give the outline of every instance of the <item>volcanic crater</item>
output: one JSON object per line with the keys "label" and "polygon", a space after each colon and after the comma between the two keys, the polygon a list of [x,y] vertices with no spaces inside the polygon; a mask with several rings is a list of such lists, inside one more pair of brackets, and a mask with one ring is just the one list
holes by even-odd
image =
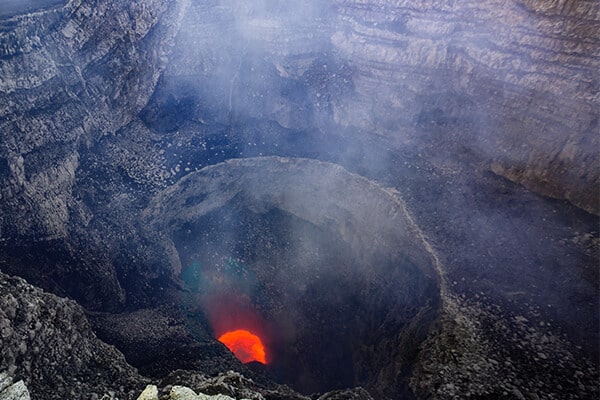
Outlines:
{"label": "volcanic crater", "polygon": [[517,0],[488,2],[349,0],[291,2],[282,0],[7,0],[0,7],[0,383],[22,379],[34,399],[136,399],[150,381],[160,386],[163,400],[172,386],[184,384],[204,393],[256,399],[414,399],[598,399],[599,356],[599,117],[600,3],[596,0]]}
{"label": "volcanic crater", "polygon": [[427,336],[438,314],[440,305],[440,277],[432,254],[398,194],[333,164],[306,159],[267,157],[228,161],[191,174],[154,198],[144,215],[152,229],[163,231],[179,256],[185,289],[184,304],[201,309],[216,337],[235,329],[248,329],[266,342],[267,362],[264,369],[269,376],[304,393],[320,392],[362,385],[375,393],[393,397],[408,394],[408,378],[418,352],[418,346]]}

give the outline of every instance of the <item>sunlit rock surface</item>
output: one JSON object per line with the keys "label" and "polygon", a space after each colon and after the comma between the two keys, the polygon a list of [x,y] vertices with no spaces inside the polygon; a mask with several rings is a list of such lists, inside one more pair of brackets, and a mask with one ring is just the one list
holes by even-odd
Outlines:
{"label": "sunlit rock surface", "polygon": [[[372,396],[362,388],[358,388],[327,392],[318,396],[311,397],[299,394],[282,385],[278,385],[267,388],[238,373],[230,371],[211,378],[205,376],[184,371],[176,371],[160,383],[159,395],[172,396],[178,393],[191,396],[192,399],[212,399],[216,400],[229,398],[242,399],[272,399],[307,400],[312,397],[321,400],[373,400]],[[182,381],[186,382],[185,386],[181,386]]]}
{"label": "sunlit rock surface", "polygon": [[27,388],[22,380],[14,383],[11,377],[7,373],[3,372],[4,373],[0,373],[0,400],[30,400],[30,396],[29,392]]}

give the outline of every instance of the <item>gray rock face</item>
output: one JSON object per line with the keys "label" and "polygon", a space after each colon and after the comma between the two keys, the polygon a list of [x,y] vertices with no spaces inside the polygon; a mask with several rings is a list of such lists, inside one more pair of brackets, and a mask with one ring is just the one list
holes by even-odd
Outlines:
{"label": "gray rock face", "polygon": [[399,194],[392,190],[383,188],[364,178],[350,173],[337,165],[308,159],[298,159],[274,157],[266,157],[227,161],[189,175],[176,184],[159,193],[152,201],[141,217],[153,228],[172,232],[186,223],[194,221],[214,210],[224,207],[235,197],[244,198],[245,206],[257,212],[265,212],[273,208],[278,208],[318,226],[326,226],[348,243],[365,259],[380,252],[385,252],[393,257],[405,256],[422,269],[422,273],[437,283],[439,271],[419,231]]}
{"label": "gray rock face", "polygon": [[[8,372],[0,373],[0,400],[29,400],[29,389],[33,398],[54,399],[137,399],[148,381],[126,362],[122,354],[112,347],[99,340],[92,332],[83,310],[75,302],[46,293],[28,284],[22,279],[9,276],[0,272],[0,369]],[[284,398],[302,400],[307,398],[284,386],[276,385],[262,385],[237,373],[229,372],[210,378],[196,372],[178,371],[165,378],[159,386],[169,392],[175,383],[190,385],[197,391],[214,395],[196,394],[190,389],[171,392],[194,394],[193,398],[224,399],[232,397],[253,399],[270,398]],[[152,326],[150,321],[138,318],[130,320],[129,332],[137,330],[148,336],[151,341],[162,333],[160,325]],[[328,394],[327,399],[345,399],[356,398],[369,400],[370,396],[361,389],[347,390],[345,395]],[[143,391],[146,399],[158,398],[156,387]],[[182,344],[173,343],[165,345],[174,350],[180,349]],[[12,376],[22,379],[14,384]],[[349,397],[348,393],[353,393],[355,397]],[[194,351],[204,351],[197,347]]]}
{"label": "gray rock face", "polygon": [[22,380],[12,384],[12,378],[5,373],[0,373],[0,400],[30,400],[30,396],[26,386]]}
{"label": "gray rock face", "polygon": [[[195,158],[199,142],[206,147],[208,137],[240,137],[230,148],[210,147],[222,151],[223,159],[282,148],[289,139],[266,134],[261,142],[242,142],[247,119],[260,120],[280,128],[322,131],[310,153],[320,156],[323,148],[335,153],[336,131],[352,128],[365,138],[374,135],[394,151],[412,150],[445,169],[459,160],[504,176],[543,194],[567,199],[590,212],[598,212],[598,185],[597,92],[598,5],[595,1],[537,3],[519,1],[481,5],[443,4],[438,7],[410,3],[339,1],[332,8],[315,1],[301,5],[234,2],[207,4],[194,1],[183,15],[184,1],[147,3],[70,1],[66,5],[2,20],[1,100],[0,185],[0,237],[3,243],[26,243],[18,253],[31,253],[30,240],[56,240],[43,245],[55,253],[71,255],[72,260],[89,260],[87,269],[64,267],[49,280],[34,271],[23,274],[47,288],[77,297],[91,308],[120,307],[128,300],[119,275],[132,275],[120,265],[131,265],[132,256],[114,259],[131,227],[113,227],[132,217],[151,192],[220,156],[216,151],[197,165],[179,161],[182,153]],[[50,286],[68,272],[86,284],[86,290]],[[136,254],[135,258],[153,266],[151,276],[161,275],[160,257]],[[231,124],[232,133],[216,132],[214,126]],[[162,80],[150,103],[146,104],[163,69]],[[378,148],[366,153],[377,163]],[[97,280],[104,289],[90,291]]]}
{"label": "gray rock face", "polygon": [[[117,307],[125,301],[125,294],[117,279],[113,262],[103,249],[105,241],[91,232],[81,235],[95,218],[95,198],[90,207],[82,201],[81,192],[75,193],[81,163],[87,149],[99,139],[131,121],[146,103],[163,68],[186,1],[129,2],[69,1],[66,5],[0,20],[0,134],[0,244],[10,243],[7,255],[16,250],[18,259],[24,254],[40,260],[38,266],[32,269],[19,262],[6,264],[5,268],[22,275],[55,292],[76,297],[93,309],[102,306]],[[72,272],[88,289],[72,291],[65,282]],[[42,272],[43,265],[55,264],[56,258],[71,259],[65,263],[82,267],[73,269],[65,265]],[[102,290],[89,290],[98,283]],[[105,230],[99,235],[105,238],[109,235]]]}
{"label": "gray rock face", "polygon": [[215,6],[193,4],[183,23],[170,64],[166,70],[163,90],[187,108],[195,120],[225,122],[233,116],[272,119],[285,128],[317,127],[327,134],[351,126],[369,135],[384,136],[394,148],[415,148],[437,161],[463,159],[545,195],[566,199],[590,212],[598,214],[598,176],[598,68],[600,6],[595,1],[518,1],[477,4],[338,0],[332,8],[311,1],[297,8],[279,1],[267,7],[264,2],[229,1]]}
{"label": "gray rock face", "polygon": [[175,371],[158,386],[162,388],[161,393],[174,397],[173,395],[190,396],[191,399],[225,399],[229,398],[254,400],[271,399],[304,400],[315,398],[319,400],[372,400],[371,395],[361,387],[328,392],[321,395],[307,396],[297,393],[283,385],[272,385],[268,387],[257,383],[234,371],[229,371],[214,377],[207,377],[198,373],[182,371]]}
{"label": "gray rock face", "polygon": [[165,63],[170,42],[176,30],[182,10],[182,2],[102,2],[73,0],[62,7],[36,13],[20,15],[1,21],[0,101],[1,106],[0,184],[2,191],[0,238],[23,236],[48,239],[67,236],[70,222],[87,218],[77,199],[71,195],[79,162],[79,150],[105,134],[111,133],[131,120],[145,104]]}
{"label": "gray rock face", "polygon": [[[591,213],[599,214],[598,71],[600,67],[600,4],[593,0],[520,0],[483,2],[346,0],[305,2],[221,0],[215,1],[31,0],[17,3],[11,0],[0,8],[0,268],[59,294],[75,298],[88,309],[120,313],[102,316],[107,337],[126,324],[123,319],[178,301],[181,251],[171,241],[169,224],[181,228],[200,214],[190,207],[211,208],[198,199],[173,196],[168,216],[149,200],[158,193],[185,192],[186,174],[229,159],[269,155],[322,159],[401,190],[415,221],[388,214],[376,195],[359,205],[341,195],[349,188],[342,184],[335,200],[344,207],[309,208],[286,201],[283,189],[296,195],[299,187],[318,190],[319,172],[306,165],[305,175],[316,182],[278,181],[280,198],[265,190],[276,183],[264,179],[254,211],[261,213],[265,203],[286,204],[288,214],[300,214],[316,225],[326,225],[356,247],[396,249],[394,240],[407,244],[407,255],[423,268],[416,273],[431,284],[441,273],[448,278],[448,291],[461,295],[458,337],[444,320],[444,333],[422,343],[430,349],[420,357],[411,388],[420,397],[458,398],[462,395],[568,398],[596,396],[598,319],[598,221],[564,202],[542,199],[500,178],[505,177],[540,195],[564,199]],[[100,395],[103,383],[122,373],[133,381],[120,381],[112,394],[131,396],[127,391],[139,382],[113,350],[95,342],[79,308],[3,275],[4,304],[0,312],[1,368],[23,378],[33,393],[51,397],[50,386],[66,397],[82,388]],[[380,347],[366,345],[357,351],[364,361],[356,370],[365,374],[390,361],[384,337]],[[442,270],[435,270],[420,240],[392,229],[396,223],[423,229],[438,252]],[[233,181],[210,192],[215,206],[239,194]],[[126,345],[143,343],[147,328],[114,336]],[[383,369],[371,387],[398,379],[396,368]],[[93,377],[99,362],[102,377],[88,381],[79,378],[73,364]],[[353,219],[346,207],[362,206],[360,218]],[[164,331],[182,338],[177,326]],[[105,366],[117,356],[117,371]],[[49,321],[49,328],[37,327],[36,321]],[[379,209],[372,220],[367,208]],[[404,348],[417,348],[408,339]]]}
{"label": "gray rock face", "polygon": [[[143,386],[143,380],[116,349],[102,342],[93,334],[81,307],[72,301],[56,297],[30,285],[20,278],[11,277],[0,272],[0,369],[24,381],[34,398],[55,399],[88,399],[94,393],[101,396],[110,390],[124,397],[131,391],[139,391]],[[20,386],[12,385],[12,394],[27,392],[22,381]],[[16,399],[20,397],[8,397]]]}
{"label": "gray rock face", "polygon": [[[347,103],[336,104],[336,119],[340,124],[362,125],[365,129],[387,135],[397,141],[423,143],[423,136],[431,135],[437,146],[430,151],[458,154],[468,152],[467,157],[478,159],[491,170],[544,195],[567,199],[586,210],[598,214],[598,185],[598,145],[598,63],[600,6],[596,1],[519,1],[479,4],[448,2],[439,4],[374,1],[339,1],[340,24],[330,38],[333,46],[357,71],[355,78],[356,96]],[[353,111],[374,104],[372,114],[362,115]],[[426,148],[432,144],[424,140]]]}

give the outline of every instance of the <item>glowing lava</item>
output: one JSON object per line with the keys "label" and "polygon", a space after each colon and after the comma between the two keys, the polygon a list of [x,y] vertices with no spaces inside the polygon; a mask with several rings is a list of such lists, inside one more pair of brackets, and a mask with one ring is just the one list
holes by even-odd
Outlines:
{"label": "glowing lava", "polygon": [[266,364],[266,357],[265,348],[260,338],[247,330],[241,329],[227,332],[219,337],[218,340],[224,344],[242,363],[248,363],[253,361],[257,361],[263,364]]}

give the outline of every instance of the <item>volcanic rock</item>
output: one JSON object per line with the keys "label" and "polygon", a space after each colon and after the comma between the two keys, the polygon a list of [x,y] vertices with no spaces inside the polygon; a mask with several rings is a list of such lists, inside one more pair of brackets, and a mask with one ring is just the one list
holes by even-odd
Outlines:
{"label": "volcanic rock", "polygon": [[[73,190],[77,183],[77,171],[86,148],[104,135],[112,133],[133,119],[146,103],[163,68],[184,7],[184,1],[132,2],[128,1],[106,2],[69,1],[64,7],[52,7],[39,12],[20,14],[1,21],[0,97],[1,101],[0,178],[1,195],[0,210],[0,242],[10,241],[12,250],[19,242],[23,245],[17,253],[37,253],[28,245],[41,241],[46,249],[39,257],[64,258],[88,261],[88,266],[75,271],[67,265],[42,272],[12,263],[21,274],[48,289],[61,294],[69,294],[82,300],[82,293],[89,291],[89,307],[100,304],[122,304],[124,297],[110,261],[105,258],[96,259],[88,250],[97,247],[91,253],[103,254],[95,240],[65,239],[88,226],[96,211],[87,207]],[[62,288],[72,273],[89,287],[77,293],[60,289],[50,282],[63,282]],[[99,282],[102,290],[93,293],[88,289]],[[50,279],[42,277],[47,273],[53,275]]]}
{"label": "volcanic rock", "polygon": [[[372,400],[371,395],[362,388],[347,389],[328,392],[320,395],[314,394],[309,397],[295,392],[285,385],[272,385],[265,386],[257,383],[236,372],[230,371],[211,378],[188,371],[175,371],[172,375],[162,382],[163,388],[161,392],[166,396],[171,394],[174,387],[178,393],[202,396],[221,396],[225,398],[230,398],[256,400],[264,399],[299,400],[306,400],[313,398],[320,400]],[[169,382],[186,382],[186,386],[176,385]]]}
{"label": "volcanic rock", "polygon": [[24,382],[21,380],[13,384],[12,379],[8,374],[4,373],[0,373],[0,400],[30,400],[30,395]]}
{"label": "volcanic rock", "polygon": [[[515,1],[478,4],[450,2],[429,3],[339,0],[337,6],[339,21],[330,39],[336,52],[356,70],[354,77],[355,96],[333,101],[336,118],[340,124],[361,125],[367,130],[393,137],[397,141],[424,143],[434,157],[451,152],[482,163],[493,171],[542,194],[567,199],[589,211],[598,214],[598,193],[588,189],[598,183],[598,173],[588,174],[600,161],[597,151],[589,150],[598,147],[598,82],[597,78],[598,62],[600,5],[594,1]],[[375,102],[372,114],[353,112]]]}
{"label": "volcanic rock", "polygon": [[[365,134],[385,137],[394,148],[417,147],[431,160],[458,158],[477,164],[542,194],[565,199],[598,215],[598,191],[588,190],[598,183],[598,145],[598,63],[600,6],[593,0],[578,2],[509,1],[480,4],[392,2],[373,0],[337,0],[331,8],[319,2],[305,2],[300,6],[279,2],[266,8],[262,1],[249,4],[238,0],[212,6],[193,2],[182,23],[172,58],[143,119],[156,129],[173,131],[185,125],[186,119],[208,123],[231,123],[231,119],[268,118],[289,129],[319,128],[327,135],[352,126]],[[159,127],[170,119],[156,113],[161,111],[181,119]]]}
{"label": "volcanic rock", "polygon": [[[290,2],[275,0],[241,1],[7,0],[0,7],[0,268],[55,294],[75,300],[85,308],[98,335],[122,348],[126,357],[148,367],[158,377],[178,367],[203,368],[212,373],[244,368],[222,355],[199,302],[201,283],[181,281],[192,242],[200,221],[217,232],[204,242],[214,244],[225,235],[217,228],[232,227],[240,211],[247,256],[288,239],[291,225],[302,229],[309,241],[331,244],[340,252],[323,258],[349,266],[384,255],[409,259],[387,279],[364,267],[374,284],[359,300],[373,299],[361,314],[370,324],[356,325],[363,341],[338,352],[311,351],[362,360],[342,362],[347,374],[379,397],[399,397],[382,391],[399,383],[409,398],[513,397],[538,398],[596,398],[598,394],[598,298],[599,130],[600,3],[594,0],[520,0],[479,2],[351,0]],[[119,353],[94,337],[80,305],[36,289],[17,278],[1,275],[0,368],[26,384],[34,397],[57,398],[134,396],[146,383]],[[324,327],[322,338],[348,325],[344,312],[321,313],[322,294],[346,311],[354,304],[331,282],[356,282],[348,267],[332,277],[310,280],[307,268],[285,268],[287,258],[297,263],[328,253],[314,245],[311,252],[290,252],[294,247],[281,245],[256,269],[264,274],[252,282],[259,293],[285,299],[281,284],[316,282],[313,293],[287,310],[301,310],[305,340],[282,350],[300,353],[316,326]],[[396,306],[384,320],[380,299],[395,290],[398,276],[419,284],[386,299]],[[304,377],[333,381],[332,368],[310,368],[304,364]],[[186,356],[173,349],[198,349],[189,336],[205,338],[207,354]],[[302,171],[291,181],[279,176],[284,159]],[[244,258],[227,259],[240,272],[253,271]],[[277,162],[228,160],[266,156],[278,156]],[[200,392],[191,380],[169,382]],[[311,202],[304,190],[313,191],[325,204]],[[275,174],[272,179],[253,168],[261,165]],[[403,198],[389,209],[381,198]],[[272,396],[285,398],[288,389],[278,388]],[[235,180],[259,186],[240,189]],[[366,192],[346,197],[354,186]],[[273,307],[267,295],[256,303]],[[336,186],[324,179],[343,176]],[[215,364],[203,364],[216,351]],[[156,331],[141,325],[155,321]],[[142,359],[154,350],[160,357]],[[280,268],[291,275],[276,277]]]}
{"label": "volcanic rock", "polygon": [[197,394],[192,390],[188,388],[181,386],[173,386],[170,392],[169,397],[170,400],[234,400],[230,397],[225,395],[220,394],[214,395]]}
{"label": "volcanic rock", "polygon": [[[417,346],[425,337],[436,314],[444,284],[434,255],[398,193],[381,187],[336,165],[308,159],[266,157],[231,160],[190,174],[156,196],[142,215],[148,229],[165,233],[164,252],[177,251],[184,266],[199,263],[203,269],[200,278],[210,282],[213,269],[219,280],[227,280],[228,275],[217,272],[223,269],[235,271],[245,287],[256,279],[258,287],[249,291],[249,296],[255,296],[268,321],[274,321],[273,334],[282,345],[281,355],[274,352],[275,363],[279,363],[293,386],[306,380],[304,392],[332,390],[331,382],[352,386],[361,385],[374,392],[394,397],[407,388],[403,373],[416,356]],[[198,296],[216,289],[202,285],[197,290],[189,283],[191,291],[198,290]],[[179,264],[172,266],[174,273],[184,275],[184,268]],[[321,360],[324,352],[340,356]],[[288,359],[299,361],[290,370]],[[380,326],[378,332],[370,331],[367,326]],[[210,317],[212,312],[209,306],[205,311]]]}
{"label": "volcanic rock", "polygon": [[138,400],[158,400],[158,390],[156,386],[154,385],[148,385],[143,391],[137,399]]}
{"label": "volcanic rock", "polygon": [[54,399],[75,398],[88,398],[93,393],[103,394],[110,390],[122,397],[142,386],[143,380],[136,370],[127,364],[122,354],[112,347],[102,342],[94,335],[81,307],[74,302],[45,292],[28,284],[20,278],[12,277],[0,272],[0,314],[1,334],[0,343],[2,350],[0,361],[0,369],[7,371],[13,377],[23,379],[22,383],[12,390],[23,388],[25,383],[34,398]]}
{"label": "volcanic rock", "polygon": [[64,7],[51,9],[38,13],[19,15],[3,21],[0,94],[2,101],[2,138],[0,152],[2,171],[2,212],[5,217],[0,224],[1,237],[28,236],[38,238],[64,237],[69,231],[67,224],[77,206],[77,200],[71,196],[79,160],[80,147],[126,124],[144,106],[165,63],[170,41],[175,33],[182,10],[181,2],[93,2],[69,1]]}
{"label": "volcanic rock", "polygon": [[143,375],[160,378],[167,376],[171,371],[179,369],[198,370],[210,376],[235,369],[251,376],[251,372],[246,368],[229,352],[209,334],[208,329],[197,322],[191,321],[177,306],[172,309],[163,307],[159,309],[146,309],[117,314],[105,313],[88,313],[88,317],[95,332],[99,338],[120,349],[129,363],[137,368]]}

